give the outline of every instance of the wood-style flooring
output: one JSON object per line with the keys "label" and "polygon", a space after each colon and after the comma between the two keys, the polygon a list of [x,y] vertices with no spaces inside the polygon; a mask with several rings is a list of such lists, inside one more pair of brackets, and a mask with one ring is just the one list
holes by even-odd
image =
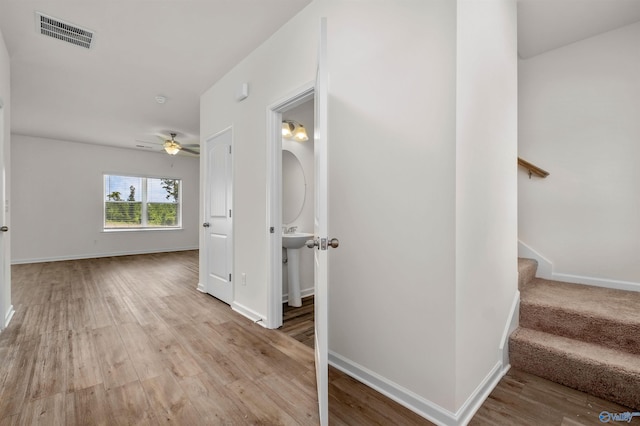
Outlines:
{"label": "wood-style flooring", "polygon": [[[12,267],[12,299],[16,312],[9,326],[0,335],[0,425],[153,425],[164,424],[189,425],[318,425],[314,357],[311,348],[275,330],[267,330],[234,312],[225,304],[196,290],[198,279],[198,256],[196,251],[18,265]],[[419,416],[340,372],[330,368],[330,422],[337,425],[402,424],[410,425],[429,424]]]}
{"label": "wood-style flooring", "polygon": [[[497,386],[476,413],[469,425],[474,426],[513,425],[552,426],[603,425],[599,417],[604,410],[610,413],[624,413],[633,411],[619,405],[518,370],[512,369],[501,380]],[[640,419],[636,418],[631,421],[631,426],[636,422],[640,423]]]}
{"label": "wood-style flooring", "polygon": [[302,299],[302,307],[290,307],[287,303],[283,304],[283,325],[279,330],[284,333],[309,347],[313,349],[315,345],[314,342],[314,296],[309,296]]}
{"label": "wood-style flooring", "polygon": [[[181,252],[21,265],[12,266],[13,303],[17,311],[8,328],[0,334],[0,426],[31,424],[56,425],[152,425],[163,424],[194,425],[310,425],[318,423],[313,352],[311,348],[278,331],[265,329],[234,312],[225,304],[196,290],[198,279],[197,251]],[[599,424],[599,411],[623,411],[620,407],[523,373],[511,371],[501,382],[473,419],[473,425],[554,425]],[[337,370],[330,368],[330,424],[335,425],[425,425],[431,423]]]}
{"label": "wood-style flooring", "polygon": [[[512,369],[500,382],[475,415],[470,424],[477,426],[506,425],[601,425],[599,414],[603,411],[614,413],[631,412],[629,409],[524,372]],[[283,304],[283,325],[279,330],[313,348],[313,332],[314,302],[313,295],[303,299],[303,307],[293,308]],[[640,422],[640,418],[634,421]]]}

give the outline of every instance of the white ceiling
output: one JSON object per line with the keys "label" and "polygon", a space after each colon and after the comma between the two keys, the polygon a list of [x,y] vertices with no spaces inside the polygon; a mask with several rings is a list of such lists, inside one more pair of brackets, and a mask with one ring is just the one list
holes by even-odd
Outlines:
{"label": "white ceiling", "polygon": [[525,59],[574,42],[636,22],[640,20],[640,0],[518,0],[518,49],[520,57]]}
{"label": "white ceiling", "polygon": [[[199,98],[201,94],[312,0],[0,0],[0,25],[11,59],[11,126],[14,133],[65,140],[134,148],[143,141],[158,142],[153,134],[177,131],[179,141],[186,144],[199,142]],[[518,0],[518,45],[520,56],[526,58],[640,20],[640,0]],[[95,32],[95,45],[90,51],[36,33],[35,10]],[[161,105],[154,100],[157,95],[166,96],[167,102]]]}
{"label": "white ceiling", "polygon": [[[0,27],[11,58],[11,126],[14,133],[64,140],[135,148],[137,139],[159,142],[153,135],[159,132],[177,131],[179,141],[186,144],[199,142],[199,96],[312,0],[142,0],[0,0]],[[95,32],[95,45],[89,50],[36,33],[35,11],[49,15]],[[168,100],[162,106],[154,100],[157,95],[164,95]]]}

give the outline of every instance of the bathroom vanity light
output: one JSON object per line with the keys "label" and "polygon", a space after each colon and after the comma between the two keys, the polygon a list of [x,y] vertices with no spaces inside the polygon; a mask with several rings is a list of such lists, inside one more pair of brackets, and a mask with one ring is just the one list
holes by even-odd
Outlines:
{"label": "bathroom vanity light", "polygon": [[283,120],[282,125],[282,137],[289,139],[293,139],[299,142],[303,142],[309,139],[307,135],[306,131],[303,125],[295,121],[291,120]]}

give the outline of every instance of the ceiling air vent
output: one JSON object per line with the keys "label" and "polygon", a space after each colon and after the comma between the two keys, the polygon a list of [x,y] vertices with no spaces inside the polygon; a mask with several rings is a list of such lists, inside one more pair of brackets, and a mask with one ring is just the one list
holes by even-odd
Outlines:
{"label": "ceiling air vent", "polygon": [[37,29],[41,34],[61,40],[87,49],[91,48],[94,33],[91,31],[49,16],[36,12]]}

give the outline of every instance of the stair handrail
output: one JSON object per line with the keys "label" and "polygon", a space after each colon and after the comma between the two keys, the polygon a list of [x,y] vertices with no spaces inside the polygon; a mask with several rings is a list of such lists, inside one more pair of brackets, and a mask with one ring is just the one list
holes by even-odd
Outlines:
{"label": "stair handrail", "polygon": [[542,178],[546,178],[550,173],[543,169],[519,157],[518,158],[518,165],[519,165],[527,169],[529,173],[528,173],[530,180],[532,176],[532,174],[534,174]]}

